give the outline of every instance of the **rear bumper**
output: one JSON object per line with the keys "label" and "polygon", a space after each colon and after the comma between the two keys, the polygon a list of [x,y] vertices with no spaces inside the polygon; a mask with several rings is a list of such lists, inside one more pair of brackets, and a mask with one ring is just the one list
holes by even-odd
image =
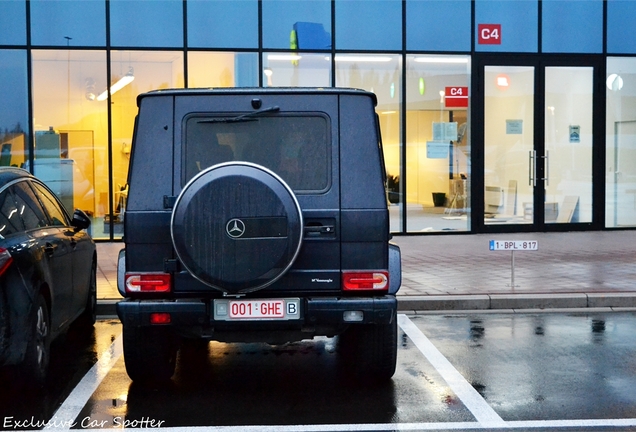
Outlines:
{"label": "rear bumper", "polygon": [[[305,298],[301,300],[303,305],[299,319],[293,320],[278,320],[258,321],[251,323],[243,321],[239,322],[215,321],[212,312],[212,300],[204,299],[166,300],[137,300],[127,299],[117,303],[117,313],[124,326],[145,327],[155,326],[150,323],[150,315],[154,313],[170,313],[170,324],[160,324],[167,327],[183,328],[192,327],[203,328],[210,327],[243,329],[249,331],[250,327],[261,328],[265,325],[269,328],[274,329],[278,327],[282,329],[313,327],[337,329],[350,324],[389,324],[395,319],[397,307],[397,298],[392,295],[378,297],[334,298]],[[353,323],[345,321],[344,316],[345,311],[363,311],[363,320]]]}

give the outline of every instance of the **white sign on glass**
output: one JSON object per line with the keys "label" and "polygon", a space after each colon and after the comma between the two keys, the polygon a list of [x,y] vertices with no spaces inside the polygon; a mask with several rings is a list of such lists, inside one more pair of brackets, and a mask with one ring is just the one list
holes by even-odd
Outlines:
{"label": "white sign on glass", "polygon": [[506,134],[522,134],[523,132],[523,120],[517,119],[507,119],[506,122]]}
{"label": "white sign on glass", "polygon": [[433,122],[433,141],[457,141],[458,137],[458,122]]}

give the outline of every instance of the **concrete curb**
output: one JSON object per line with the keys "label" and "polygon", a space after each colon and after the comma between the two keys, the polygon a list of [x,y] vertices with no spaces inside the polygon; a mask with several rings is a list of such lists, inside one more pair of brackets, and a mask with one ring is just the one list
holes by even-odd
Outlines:
{"label": "concrete curb", "polygon": [[98,317],[117,316],[115,304],[121,300],[109,299],[98,299],[97,302],[96,312]]}
{"label": "concrete curb", "polygon": [[[527,311],[552,309],[557,310],[579,310],[604,308],[610,310],[620,308],[627,309],[636,307],[636,292],[628,292],[622,293],[612,292],[610,293],[571,293],[549,294],[491,294],[469,295],[436,295],[414,296],[398,296],[398,311],[403,312],[432,311],[482,311],[527,310]],[[97,302],[97,316],[116,316],[116,303],[120,300],[110,299],[102,299]]]}
{"label": "concrete curb", "polygon": [[621,293],[572,293],[550,294],[502,294],[427,296],[412,296],[398,297],[398,310],[403,311],[481,310],[514,310],[525,309],[530,310],[553,309],[617,308],[636,308],[636,293],[631,292]]}

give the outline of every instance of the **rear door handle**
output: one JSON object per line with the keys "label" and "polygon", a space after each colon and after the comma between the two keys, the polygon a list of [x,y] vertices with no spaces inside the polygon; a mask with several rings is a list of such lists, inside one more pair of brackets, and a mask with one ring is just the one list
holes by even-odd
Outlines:
{"label": "rear door handle", "polygon": [[317,236],[329,235],[333,235],[335,231],[335,227],[332,225],[312,225],[310,226],[305,226],[304,231],[305,235],[310,237]]}
{"label": "rear door handle", "polygon": [[45,245],[44,249],[47,254],[47,255],[52,256],[54,255],[56,248],[57,250],[57,245],[55,245],[49,242],[48,241]]}

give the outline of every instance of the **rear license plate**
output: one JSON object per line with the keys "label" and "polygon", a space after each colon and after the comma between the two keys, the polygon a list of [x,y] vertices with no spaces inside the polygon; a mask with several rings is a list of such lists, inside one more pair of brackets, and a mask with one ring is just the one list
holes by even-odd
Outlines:
{"label": "rear license plate", "polygon": [[226,321],[243,320],[253,321],[264,320],[292,320],[300,318],[300,298],[286,298],[284,299],[239,299],[235,300],[225,299],[220,299],[214,300],[214,319]]}

